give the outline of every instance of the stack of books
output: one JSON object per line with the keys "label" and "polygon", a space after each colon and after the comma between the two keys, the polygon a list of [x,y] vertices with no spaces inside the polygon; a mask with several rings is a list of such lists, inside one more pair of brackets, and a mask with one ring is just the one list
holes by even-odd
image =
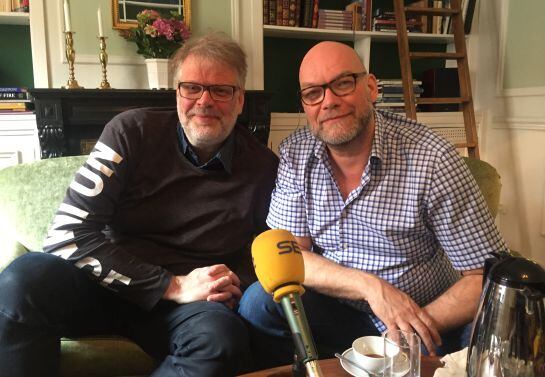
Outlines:
{"label": "stack of books", "polygon": [[[376,108],[398,113],[405,113],[405,102],[403,92],[403,87],[402,80],[398,79],[394,80],[382,80],[378,79],[378,86],[379,94],[375,106]],[[419,97],[423,91],[422,85],[422,81],[418,80],[413,80],[413,91],[415,98]]]}
{"label": "stack of books", "polygon": [[17,113],[32,113],[33,108],[33,104],[30,98],[29,94],[25,88],[13,87],[0,87],[0,113],[4,114]]}
{"label": "stack of books", "polygon": [[[372,30],[376,31],[389,32],[396,32],[396,20],[394,12],[388,12],[378,9],[374,13]],[[423,24],[419,19],[412,17],[406,19],[407,31],[410,32],[422,32],[422,28]]]}
{"label": "stack of books", "polygon": [[360,31],[371,31],[372,9],[372,0],[361,0],[359,1],[355,1],[346,6],[344,10],[352,12],[352,22],[353,30]]}
{"label": "stack of books", "polygon": [[318,28],[322,29],[345,30],[353,30],[353,16],[352,12],[344,10],[336,10],[320,9],[318,15]]}

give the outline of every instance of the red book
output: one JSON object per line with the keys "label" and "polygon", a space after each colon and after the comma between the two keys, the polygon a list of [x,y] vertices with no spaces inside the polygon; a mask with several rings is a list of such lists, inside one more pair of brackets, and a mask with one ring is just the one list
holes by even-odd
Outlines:
{"label": "red book", "polygon": [[268,0],[264,0],[263,3],[263,24],[265,25],[269,25],[270,23],[270,15],[269,2]]}
{"label": "red book", "polygon": [[319,12],[319,0],[314,0],[313,3],[312,22],[312,28],[317,28],[318,24]]}

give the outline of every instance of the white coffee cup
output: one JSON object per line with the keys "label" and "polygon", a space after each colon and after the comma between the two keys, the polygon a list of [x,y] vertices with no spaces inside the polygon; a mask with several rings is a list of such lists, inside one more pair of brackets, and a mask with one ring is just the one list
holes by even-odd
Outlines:
{"label": "white coffee cup", "polygon": [[[384,348],[384,339],[380,336],[366,336],[355,339],[352,344],[352,348],[354,352],[355,361],[369,372],[375,374],[381,373],[383,370],[385,365]],[[390,353],[388,352],[389,357],[393,357],[396,354],[394,345]]]}

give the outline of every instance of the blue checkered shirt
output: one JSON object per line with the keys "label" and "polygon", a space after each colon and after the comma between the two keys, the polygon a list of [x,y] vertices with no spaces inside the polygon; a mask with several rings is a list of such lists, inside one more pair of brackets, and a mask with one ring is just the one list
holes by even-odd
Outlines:
{"label": "blue checkered shirt", "polygon": [[[506,250],[506,246],[496,227],[475,180],[453,146],[424,125],[392,113],[375,111],[375,131],[370,158],[361,178],[361,183],[343,200],[334,179],[325,144],[313,137],[307,128],[297,130],[280,144],[281,160],[275,189],[273,193],[267,223],[272,228],[287,229],[297,236],[311,238],[314,251],[341,265],[373,273],[405,292],[420,306],[428,304],[444,292],[460,278],[460,271],[482,268],[487,252]],[[366,302],[343,300],[361,310],[369,312],[378,330],[383,332],[385,325],[372,314]]]}

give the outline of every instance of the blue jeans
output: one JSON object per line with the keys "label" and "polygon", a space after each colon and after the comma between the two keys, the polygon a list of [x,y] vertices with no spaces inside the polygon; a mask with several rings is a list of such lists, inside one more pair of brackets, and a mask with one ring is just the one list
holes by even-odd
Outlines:
{"label": "blue jeans", "polygon": [[[260,369],[293,363],[294,348],[290,331],[280,304],[275,303],[270,295],[265,292],[260,284],[256,282],[245,291],[239,306],[239,312],[245,320],[249,323],[252,349],[254,354],[254,361]],[[320,358],[332,358],[335,352],[342,352],[351,347],[353,340],[360,336],[373,335],[380,335],[367,314],[341,303],[336,299],[316,292],[308,288],[301,297],[311,332]]]}
{"label": "blue jeans", "polygon": [[[239,306],[239,312],[245,320],[249,323],[252,348],[255,362],[260,368],[265,368],[292,363],[294,350],[291,333],[280,304],[275,303],[270,295],[265,292],[260,284],[256,282],[245,291]],[[310,327],[320,358],[331,358],[336,351],[340,353],[351,347],[352,341],[359,337],[370,335],[380,335],[367,313],[358,310],[340,302],[336,299],[316,292],[307,288],[305,292],[301,297]],[[471,324],[442,335],[443,344],[438,351],[440,355],[453,352],[468,345],[471,331]]]}
{"label": "blue jeans", "polygon": [[146,311],[124,300],[89,279],[86,273],[59,257],[42,253],[29,253],[13,261],[0,275],[0,376],[21,377],[39,376],[46,377],[59,376],[60,338],[105,334],[115,334],[125,336],[132,339],[158,361],[158,368],[152,373],[153,377],[206,376],[232,376],[239,372],[248,370],[250,364],[248,331],[243,321],[236,312],[219,303],[200,301],[182,305],[162,300],[150,311]]}

